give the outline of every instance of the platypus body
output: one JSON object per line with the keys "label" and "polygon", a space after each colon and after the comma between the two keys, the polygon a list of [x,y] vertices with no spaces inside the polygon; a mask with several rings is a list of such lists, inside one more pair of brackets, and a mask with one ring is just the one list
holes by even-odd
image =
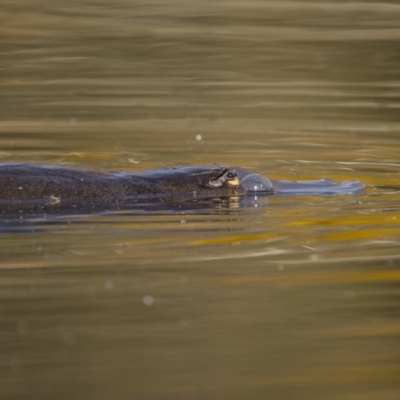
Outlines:
{"label": "platypus body", "polygon": [[224,167],[192,167],[172,168],[135,174],[130,174],[123,172],[101,172],[90,170],[84,170],[55,166],[47,166],[24,164],[2,164],[0,168],[0,200],[15,200],[24,201],[46,199],[85,199],[108,198],[122,198],[127,196],[176,195],[182,194],[197,196],[228,196],[234,194],[239,184],[239,177],[235,170]]}

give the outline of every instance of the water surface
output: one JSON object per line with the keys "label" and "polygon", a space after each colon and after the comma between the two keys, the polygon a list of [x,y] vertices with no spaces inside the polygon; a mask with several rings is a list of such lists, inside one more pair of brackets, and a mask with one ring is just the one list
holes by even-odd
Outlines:
{"label": "water surface", "polygon": [[177,165],[238,165],[273,179],[359,179],[368,185],[365,195],[231,198],[227,201],[192,201],[160,207],[146,205],[97,214],[27,217],[20,215],[0,215],[0,328],[1,364],[0,393],[2,398],[63,399],[199,398],[218,399],[398,399],[400,395],[399,338],[400,225],[399,138],[399,7],[396,2],[258,2],[196,2],[84,1],[71,3],[44,0],[36,2],[5,2],[1,7],[0,56],[0,162],[32,162],[134,172]]}

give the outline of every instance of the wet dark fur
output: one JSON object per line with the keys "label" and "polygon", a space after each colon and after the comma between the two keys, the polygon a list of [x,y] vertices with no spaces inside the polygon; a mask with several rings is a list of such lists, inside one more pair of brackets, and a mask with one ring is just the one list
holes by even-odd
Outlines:
{"label": "wet dark fur", "polygon": [[225,196],[234,194],[236,190],[225,182],[219,187],[210,187],[206,184],[230,169],[223,167],[188,167],[167,169],[134,174],[92,171],[53,166],[45,166],[25,164],[2,164],[0,168],[0,201],[9,200],[26,201],[44,199],[55,202],[59,200],[74,199],[119,198],[140,195],[173,195],[184,194],[193,196]]}

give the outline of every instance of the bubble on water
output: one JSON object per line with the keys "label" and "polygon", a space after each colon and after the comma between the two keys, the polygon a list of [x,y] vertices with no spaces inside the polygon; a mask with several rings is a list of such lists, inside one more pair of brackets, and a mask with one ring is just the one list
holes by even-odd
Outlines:
{"label": "bubble on water", "polygon": [[239,188],[244,190],[248,192],[272,192],[273,190],[272,184],[271,181],[261,175],[257,174],[250,174],[245,177],[240,184]]}
{"label": "bubble on water", "polygon": [[143,302],[146,306],[150,306],[153,305],[154,301],[154,299],[151,295],[147,295],[143,297]]}
{"label": "bubble on water", "polygon": [[113,288],[113,286],[114,286],[112,281],[111,280],[107,280],[104,285],[106,289],[110,289],[109,290]]}

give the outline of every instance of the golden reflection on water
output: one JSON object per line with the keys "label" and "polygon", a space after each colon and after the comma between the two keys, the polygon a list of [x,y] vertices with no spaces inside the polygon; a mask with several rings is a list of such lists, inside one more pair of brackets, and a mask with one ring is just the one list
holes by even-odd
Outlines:
{"label": "golden reflection on water", "polygon": [[99,169],[137,171],[179,165],[209,165],[216,163],[244,167],[274,179],[359,179],[368,185],[366,194],[358,196],[240,199],[182,208],[182,203],[156,210],[143,207],[96,215],[34,217],[0,215],[0,342],[2,347],[0,398],[60,399],[203,398],[392,400],[400,398],[399,341],[399,174],[398,145],[400,132],[398,66],[400,8],[395,3],[314,1],[176,2],[84,0],[78,2],[21,0],[0,5],[0,162],[36,162]]}
{"label": "golden reflection on water", "polygon": [[[282,275],[268,276],[259,275],[257,276],[246,276],[225,278],[219,283],[225,285],[242,285],[246,284],[263,285],[266,283],[270,283],[280,285],[329,285],[355,283],[362,283],[395,282],[400,281],[400,271],[384,270],[380,271],[373,271],[345,272],[347,271],[334,272],[300,273],[302,274],[291,273]],[[219,282],[213,281],[213,285]]]}

